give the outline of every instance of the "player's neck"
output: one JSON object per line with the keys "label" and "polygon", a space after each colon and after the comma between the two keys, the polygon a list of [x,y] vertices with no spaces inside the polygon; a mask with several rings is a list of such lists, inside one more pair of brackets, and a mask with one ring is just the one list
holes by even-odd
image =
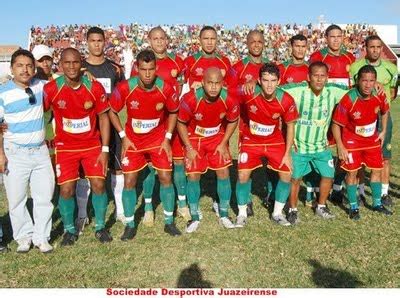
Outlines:
{"label": "player's neck", "polygon": [[85,60],[89,63],[93,65],[99,65],[103,63],[104,63],[105,59],[105,56],[104,55],[98,56],[96,56],[89,54],[88,58]]}
{"label": "player's neck", "polygon": [[371,94],[365,94],[358,88],[357,87],[358,91],[359,94],[363,100],[369,100],[371,96]]}
{"label": "player's neck", "polygon": [[328,52],[333,55],[335,56],[339,56],[340,54],[341,48],[337,49],[339,50],[334,50],[328,47]]}
{"label": "player's neck", "polygon": [[379,66],[381,62],[381,59],[379,58],[375,60],[371,60],[370,58],[365,58],[367,59],[369,64],[373,66]]}
{"label": "player's neck", "polygon": [[66,76],[65,77],[65,81],[67,85],[73,89],[78,89],[81,85],[81,78],[79,75],[77,78],[73,79],[71,79]]}
{"label": "player's neck", "polygon": [[216,52],[214,51],[210,53],[208,53],[203,50],[201,50],[204,57],[205,56],[207,58],[209,58],[214,57]]}
{"label": "player's neck", "polygon": [[167,52],[166,51],[162,53],[156,53],[155,51],[155,55],[157,59],[165,59],[163,58],[167,57]]}
{"label": "player's neck", "polygon": [[263,96],[266,101],[270,101],[273,100],[276,96],[276,92],[275,90],[272,94],[268,95],[263,91]]}
{"label": "player's neck", "polygon": [[253,56],[252,54],[249,54],[249,57],[251,61],[252,62],[256,64],[258,64],[262,63],[262,57],[261,55],[257,56]]}
{"label": "player's neck", "polygon": [[206,102],[212,103],[216,102],[219,97],[219,95],[215,97],[211,97],[206,94],[205,93],[205,98]]}
{"label": "player's neck", "polygon": [[17,81],[13,79],[13,82],[19,87],[24,89],[29,87],[31,83],[32,79],[26,84],[22,82]]}
{"label": "player's neck", "polygon": [[322,93],[323,89],[319,90],[314,89],[311,85],[310,83],[309,86],[309,87],[315,96],[318,96]]}
{"label": "player's neck", "polygon": [[298,59],[293,56],[292,57],[292,64],[297,65],[301,65],[305,63],[304,58],[302,59]]}
{"label": "player's neck", "polygon": [[143,83],[139,78],[139,85],[143,90],[148,91],[152,91],[155,87],[155,79],[152,83],[148,84]]}

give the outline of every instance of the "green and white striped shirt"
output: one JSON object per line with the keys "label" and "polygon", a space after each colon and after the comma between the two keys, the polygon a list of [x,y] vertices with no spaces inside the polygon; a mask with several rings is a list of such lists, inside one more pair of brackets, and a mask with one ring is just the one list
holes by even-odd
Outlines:
{"label": "green and white striped shirt", "polygon": [[294,143],[298,152],[306,154],[322,152],[328,147],[327,134],[330,124],[333,111],[336,105],[344,95],[348,92],[347,88],[341,85],[331,83],[327,83],[319,95],[318,97],[312,91],[307,82],[301,82],[303,83],[289,84],[281,87],[294,98],[300,116],[295,125],[295,130]]}

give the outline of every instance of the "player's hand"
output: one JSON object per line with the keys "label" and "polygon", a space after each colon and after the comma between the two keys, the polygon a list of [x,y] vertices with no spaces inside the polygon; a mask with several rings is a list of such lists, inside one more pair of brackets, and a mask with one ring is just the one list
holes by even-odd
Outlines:
{"label": "player's hand", "polygon": [[252,80],[252,81],[245,83],[242,87],[242,91],[243,91],[245,95],[250,95],[254,93],[257,82],[256,80]]}
{"label": "player's hand", "polygon": [[109,153],[107,152],[101,152],[98,157],[96,161],[96,166],[100,164],[102,166],[103,170],[103,173],[106,177],[107,169],[108,169]]}
{"label": "player's hand", "polygon": [[339,146],[337,147],[338,149],[338,155],[339,159],[347,163],[348,163],[349,157],[349,153],[347,149],[343,146]]}
{"label": "player's hand", "polygon": [[290,153],[286,153],[282,159],[281,163],[279,167],[280,168],[284,165],[286,165],[292,173],[292,162],[291,155]]}
{"label": "player's hand", "polygon": [[220,143],[216,148],[214,152],[214,155],[219,154],[219,163],[222,163],[222,161],[226,162],[229,161],[230,157],[230,155],[229,150],[227,145],[223,143]]}
{"label": "player's hand", "polygon": [[186,160],[188,168],[191,168],[192,166],[193,165],[196,169],[196,159],[199,158],[200,158],[199,153],[193,148],[189,148],[186,152]]}
{"label": "player's hand", "polygon": [[159,156],[163,150],[166,154],[169,162],[172,162],[172,152],[169,140],[166,137],[162,143],[161,142],[159,153],[158,151]]}
{"label": "player's hand", "polygon": [[0,122],[0,134],[5,134],[3,133],[7,132],[8,128],[8,124],[6,122],[2,122],[1,124]]}
{"label": "player's hand", "polygon": [[383,84],[376,81],[376,82],[374,87],[379,95],[382,95],[385,91],[384,89],[384,85]]}
{"label": "player's hand", "polygon": [[202,87],[202,83],[197,81],[196,81],[192,83],[191,88],[192,89],[196,90],[197,89],[201,87]]}
{"label": "player's hand", "polygon": [[375,142],[381,141],[380,142],[381,144],[381,148],[383,146],[386,133],[386,131],[381,131],[383,132],[380,132],[378,136],[375,140]]}
{"label": "player's hand", "polygon": [[0,156],[0,173],[6,173],[7,169],[8,160],[4,153],[1,153]]}
{"label": "player's hand", "polygon": [[125,157],[127,150],[131,149],[135,150],[137,149],[133,143],[128,137],[129,136],[125,136],[122,140],[121,158],[121,160]]}

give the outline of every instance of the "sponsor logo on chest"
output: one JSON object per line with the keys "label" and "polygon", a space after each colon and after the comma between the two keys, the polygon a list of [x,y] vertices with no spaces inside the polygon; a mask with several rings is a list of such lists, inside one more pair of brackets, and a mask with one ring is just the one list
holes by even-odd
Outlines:
{"label": "sponsor logo on chest", "polygon": [[213,127],[202,127],[197,125],[195,129],[195,133],[200,136],[206,137],[210,137],[215,135],[219,132],[221,124],[217,125],[219,126]]}
{"label": "sponsor logo on chest", "polygon": [[376,128],[376,121],[372,123],[367,125],[361,126],[356,126],[355,131],[357,135],[364,137],[370,137],[374,135]]}
{"label": "sponsor logo on chest", "polygon": [[64,131],[70,133],[74,134],[78,134],[88,132],[92,129],[91,128],[90,119],[88,115],[87,117],[79,119],[76,119],[62,118],[63,128]]}
{"label": "sponsor logo on chest", "polygon": [[142,134],[150,132],[152,130],[158,126],[160,120],[159,118],[155,119],[134,119],[133,117],[131,124],[132,124],[133,132],[138,134]]}
{"label": "sponsor logo on chest", "polygon": [[258,123],[254,121],[250,120],[249,123],[250,130],[251,134],[261,136],[266,136],[270,135],[274,132],[275,128],[275,125],[266,125]]}

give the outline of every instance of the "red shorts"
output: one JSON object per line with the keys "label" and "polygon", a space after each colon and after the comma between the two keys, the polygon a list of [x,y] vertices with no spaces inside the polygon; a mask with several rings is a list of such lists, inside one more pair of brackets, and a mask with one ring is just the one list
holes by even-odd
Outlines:
{"label": "red shorts", "polygon": [[184,147],[180,137],[176,131],[173,134],[171,141],[172,155],[174,160],[175,159],[184,159]]}
{"label": "red shorts", "polygon": [[220,159],[219,154],[214,154],[216,148],[221,142],[223,138],[223,134],[219,134],[214,136],[198,139],[192,139],[190,140],[193,147],[199,154],[195,161],[196,165],[195,167],[193,162],[189,168],[187,160],[185,158],[185,169],[187,174],[194,173],[205,173],[209,169],[215,170],[219,170],[228,167],[232,164],[232,160],[231,155],[228,160]]}
{"label": "red shorts", "polygon": [[290,169],[285,165],[279,167],[285,154],[286,146],[285,144],[271,145],[250,145],[242,144],[240,148],[240,152],[238,158],[238,170],[252,170],[262,166],[262,162],[261,158],[264,157],[266,158],[268,163],[267,166],[273,170],[281,172],[290,172]]}
{"label": "red shorts", "polygon": [[160,153],[160,146],[155,147],[138,151],[128,150],[123,158],[121,162],[122,166],[122,173],[130,173],[139,171],[146,167],[150,161],[155,169],[166,171],[172,171],[172,162],[169,162],[167,155],[164,150]]}
{"label": "red shorts", "polygon": [[379,170],[383,168],[383,160],[382,149],[379,145],[379,147],[357,150],[353,150],[349,149],[349,160],[347,163],[343,161],[341,163],[341,168],[347,171],[354,171],[360,169],[364,165],[369,168]]}
{"label": "red shorts", "polygon": [[56,168],[57,184],[61,185],[68,182],[78,180],[80,177],[79,173],[80,165],[84,172],[86,178],[98,178],[105,179],[104,170],[101,164],[96,163],[98,157],[101,153],[101,146],[93,147],[93,148],[69,151],[65,150],[56,150]]}

